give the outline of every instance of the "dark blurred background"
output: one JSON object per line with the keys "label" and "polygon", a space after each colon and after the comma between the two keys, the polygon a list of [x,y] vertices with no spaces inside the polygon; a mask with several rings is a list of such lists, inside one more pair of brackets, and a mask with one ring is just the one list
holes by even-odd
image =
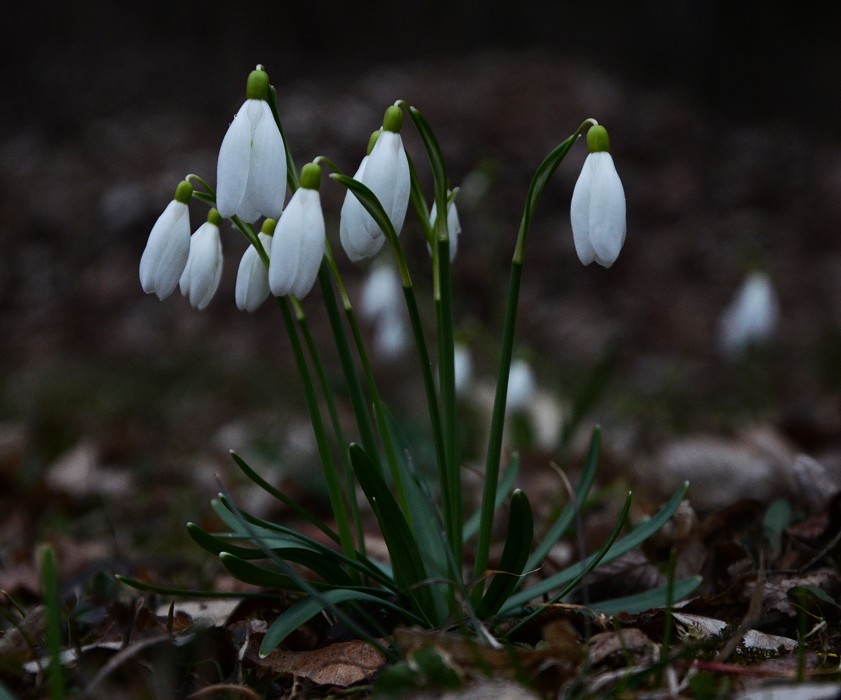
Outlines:
{"label": "dark blurred background", "polygon": [[[615,375],[591,419],[617,425],[608,440],[618,463],[676,433],[729,429],[746,419],[768,421],[799,449],[837,453],[841,354],[841,89],[838,74],[841,32],[820,2],[785,4],[691,0],[632,2],[429,2],[207,3],[152,0],[138,2],[14,3],[5,10],[0,111],[0,478],[40,504],[42,487],[62,491],[46,478],[67,455],[95,470],[109,468],[136,484],[158,484],[162,474],[190,485],[175,497],[189,515],[214,492],[213,473],[228,470],[227,448],[261,444],[269,461],[306,426],[285,340],[269,307],[250,317],[235,310],[232,289],[242,240],[225,231],[226,269],[219,295],[203,314],[174,297],[162,303],[141,293],[136,266],[151,225],[188,171],[214,180],[216,149],[241,100],[248,71],[262,62],[278,87],[281,114],[300,163],[323,152],[352,172],[385,107],[400,96],[420,106],[436,129],[456,185],[478,172],[488,179],[490,192],[462,210],[464,233],[458,260],[461,317],[495,334],[510,252],[528,179],[542,157],[589,115],[607,124],[628,197],[629,231],[625,251],[611,271],[580,267],[572,249],[567,203],[584,151],[574,151],[545,196],[530,246],[518,336],[548,389],[571,392],[612,347],[620,348]],[[757,259],[769,269],[781,297],[782,322],[758,388],[714,352],[715,319]],[[325,187],[328,226],[334,226],[342,193]],[[153,493],[140,511],[175,527],[163,514]],[[494,350],[478,350],[479,370],[491,371]],[[136,490],[108,496],[107,502],[138,499]],[[402,378],[404,367],[391,365],[384,368]],[[352,289],[361,275],[347,267]]]}

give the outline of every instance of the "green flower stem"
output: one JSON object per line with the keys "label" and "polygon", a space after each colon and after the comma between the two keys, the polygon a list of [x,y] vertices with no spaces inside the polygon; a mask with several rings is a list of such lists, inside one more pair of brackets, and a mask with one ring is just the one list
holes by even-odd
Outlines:
{"label": "green flower stem", "polygon": [[300,187],[299,179],[299,174],[296,166],[283,129],[282,122],[279,115],[277,91],[273,85],[269,85],[269,95],[267,100],[281,135],[283,141],[287,164],[287,183],[292,193]]}
{"label": "green flower stem", "polygon": [[[536,205],[548,181],[572,146],[578,139],[585,129],[594,124],[596,120],[588,119],[583,122],[574,133],[552,151],[539,166],[530,184],[513,257],[500,353],[495,396],[487,450],[480,523],[473,574],[477,580],[481,580],[488,565],[490,543],[499,473],[509,374],[513,348],[513,342],[526,240]],[[484,585],[478,584],[474,590],[474,603],[478,603],[483,593]]]}
{"label": "green flower stem", "polygon": [[292,347],[299,373],[302,377],[307,406],[326,480],[330,502],[335,517],[343,554],[349,558],[356,558],[351,529],[346,507],[341,489],[339,477],[331,452],[326,433],[319,409],[311,376],[306,361],[288,299],[284,297],[276,297]]}
{"label": "green flower stem", "polygon": [[431,246],[433,262],[433,293],[435,304],[438,347],[439,382],[443,421],[444,460],[439,462],[439,474],[443,504],[445,528],[456,561],[461,569],[463,553],[461,483],[458,426],[454,371],[454,328],[447,214],[448,180],[442,152],[434,133],[419,110],[400,100],[395,104],[406,110],[423,142],[432,170],[436,216],[434,228],[429,232],[429,217],[415,170],[410,166],[411,199]]}
{"label": "green flower stem", "polygon": [[[350,461],[344,446],[348,444],[344,436],[333,396],[326,373],[315,342],[310,331],[306,316],[299,301],[293,297],[291,300],[299,326],[316,373],[323,396],[337,444],[343,448],[340,450],[345,477],[345,489],[351,512],[351,517],[355,527],[357,546],[360,552],[364,553],[364,537],[358,504],[355,497],[356,486]],[[323,262],[319,271],[319,279],[326,273],[326,266]],[[335,303],[331,293],[330,298]]]}

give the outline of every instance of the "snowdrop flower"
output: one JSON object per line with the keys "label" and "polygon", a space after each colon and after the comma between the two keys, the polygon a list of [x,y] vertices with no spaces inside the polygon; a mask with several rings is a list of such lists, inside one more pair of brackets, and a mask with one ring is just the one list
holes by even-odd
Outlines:
{"label": "snowdrop flower", "polygon": [[[250,244],[241,260],[238,270],[235,292],[236,305],[240,310],[252,313],[267,299],[270,293],[268,278],[268,268],[254,246]],[[264,219],[261,232],[258,237],[267,255],[271,249],[272,235],[277,222],[273,219]]]}
{"label": "snowdrop flower", "polygon": [[147,294],[154,293],[162,300],[170,296],[177,286],[181,275],[187,262],[190,248],[190,229],[188,204],[192,196],[193,188],[189,182],[183,180],[178,186],[173,200],[169,204],[153,226],[140,261],[139,274],[142,287]]}
{"label": "snowdrop flower", "polygon": [[769,276],[763,271],[754,271],[748,275],[732,302],[721,315],[718,326],[718,342],[721,350],[726,356],[734,358],[754,344],[764,344],[770,339],[776,329],[779,318],[779,304]]}
{"label": "snowdrop flower", "polygon": [[[402,125],[402,112],[399,107],[391,106],[386,110],[381,131],[372,134],[373,147],[361,163],[354,178],[367,186],[378,199],[389,218],[397,235],[401,232],[409,202],[410,180],[408,161],[399,131]],[[385,241],[385,235],[352,192],[348,191],[341,211],[340,238],[343,248],[350,259],[355,262],[372,257],[381,249]]]}
{"label": "snowdrop flower", "polygon": [[585,266],[594,261],[607,268],[615,262],[622,248],[626,234],[626,207],[624,191],[609,151],[609,141],[607,131],[599,124],[590,128],[587,134],[588,155],[574,189],[571,201],[571,221],[575,247],[579,258]]}
{"label": "snowdrop flower", "polygon": [[182,295],[186,297],[194,308],[202,311],[208,305],[218,288],[222,273],[223,259],[219,225],[221,217],[216,209],[212,208],[209,212],[207,221],[191,236],[187,262],[179,281],[179,285]]}
{"label": "snowdrop flower", "polygon": [[321,174],[320,166],[309,162],[302,169],[299,188],[293,195],[278,222],[275,233],[272,239],[268,277],[271,293],[276,296],[292,295],[301,300],[310,292],[317,275],[325,252],[325,223],[321,205],[319,190]]}
{"label": "snowdrop flower", "polygon": [[456,343],[454,347],[454,368],[455,390],[457,396],[464,396],[465,392],[469,389],[473,381],[473,365],[471,355],[467,346],[463,343]]}
{"label": "snowdrop flower", "polygon": [[383,357],[393,359],[403,354],[409,344],[409,330],[403,303],[402,285],[398,274],[392,265],[381,263],[373,266],[363,285],[360,303],[360,315],[374,325],[374,342],[377,353]]}
{"label": "snowdrop flower", "polygon": [[520,413],[528,410],[537,393],[536,384],[533,371],[529,363],[521,358],[513,361],[510,365],[506,409],[512,413]]}
{"label": "snowdrop flower", "polygon": [[[455,195],[451,194],[447,206],[447,223],[449,242],[449,255],[451,263],[454,260],[458,246],[458,240],[461,233],[461,226],[455,201]],[[436,203],[433,202],[430,214],[430,225],[434,228],[437,216]]]}
{"label": "snowdrop flower", "polygon": [[267,101],[269,86],[269,78],[261,65],[249,75],[247,83],[247,98],[229,126],[220,148],[217,167],[216,207],[222,216],[228,218],[234,215],[249,223],[256,221],[261,215],[277,219],[282,210],[286,189],[287,164],[284,143]]}

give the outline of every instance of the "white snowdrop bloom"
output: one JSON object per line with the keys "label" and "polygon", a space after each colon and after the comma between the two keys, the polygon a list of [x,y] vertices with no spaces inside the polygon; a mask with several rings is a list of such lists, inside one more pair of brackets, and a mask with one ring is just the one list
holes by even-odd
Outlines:
{"label": "white snowdrop bloom", "polygon": [[[238,270],[235,292],[236,305],[240,310],[252,313],[263,304],[270,294],[268,278],[268,268],[253,245],[249,245],[242,257]],[[258,237],[267,255],[271,249],[272,235],[265,230],[269,221],[273,231],[275,223],[273,219],[265,219],[262,230]]]}
{"label": "white snowdrop bloom", "polygon": [[464,396],[472,384],[473,380],[473,367],[472,358],[468,348],[464,343],[456,343],[454,347],[454,368],[455,390],[457,396]]}
{"label": "white snowdrop bloom", "polygon": [[586,158],[572,195],[570,214],[575,248],[581,262],[586,266],[594,261],[607,268],[615,262],[623,246],[626,235],[626,205],[623,187],[608,149],[609,143],[606,130],[598,125],[590,128],[587,134],[587,142],[590,152]]}
{"label": "white snowdrop bloom", "polygon": [[[348,190],[343,203],[340,216],[340,242],[346,254],[351,261],[356,262],[371,258],[379,252],[385,242],[385,237],[381,234],[368,213],[356,197]],[[367,154],[362,160],[353,178],[364,183],[364,174],[369,158]]]}
{"label": "white snowdrop bloom", "polygon": [[219,227],[220,215],[216,209],[211,209],[207,221],[198,228],[191,238],[187,262],[179,281],[179,285],[182,295],[188,298],[191,305],[200,311],[206,308],[218,289],[222,274],[223,258]]}
{"label": "white snowdrop bloom", "polygon": [[[373,136],[376,140],[368,156],[364,158],[354,177],[368,187],[380,202],[397,235],[401,232],[409,202],[410,180],[408,160],[399,131],[402,124],[402,111],[393,105],[386,110],[382,130]],[[340,225],[340,239],[347,256],[355,262],[372,257],[381,249],[385,240],[384,234],[370,215],[352,193],[348,190],[342,209]]]}
{"label": "white snowdrop bloom", "polygon": [[293,195],[278,222],[271,245],[269,272],[269,286],[272,294],[276,296],[292,295],[301,300],[309,293],[316,279],[325,251],[325,223],[318,189],[320,182],[320,167],[310,162],[302,170],[300,187]]}
{"label": "white snowdrop bloom", "polygon": [[527,411],[535,397],[537,389],[533,371],[529,363],[521,358],[513,361],[510,365],[506,408],[510,413],[517,413]]}
{"label": "white snowdrop bloom", "polygon": [[404,303],[404,296],[399,275],[392,265],[383,263],[373,265],[363,285],[360,301],[360,315],[374,326],[374,342],[376,351],[380,356],[392,359],[402,355],[409,345],[410,336]]}
{"label": "white snowdrop bloom", "polygon": [[283,139],[266,100],[269,84],[268,75],[259,67],[248,77],[247,98],[229,126],[220,148],[217,167],[216,207],[222,216],[228,218],[234,215],[249,223],[256,221],[261,215],[277,219],[282,210],[286,189],[287,164]]}
{"label": "white snowdrop bloom", "polygon": [[[447,223],[449,242],[449,254],[451,263],[456,255],[459,237],[461,233],[461,226],[454,197],[448,202],[447,209]],[[433,202],[430,214],[430,223],[433,229],[437,218],[436,204]]]}
{"label": "white snowdrop bloom", "polygon": [[175,197],[168,205],[153,226],[140,261],[139,274],[142,287],[147,294],[155,293],[161,301],[170,296],[177,286],[188,259],[190,247],[190,228],[188,203],[192,195],[193,188],[188,181],[182,181],[177,187]]}
{"label": "white snowdrop bloom", "polygon": [[732,301],[723,312],[718,323],[718,343],[721,350],[726,356],[735,357],[752,345],[760,345],[768,342],[775,331],[779,320],[779,303],[768,273],[755,271],[748,275]]}

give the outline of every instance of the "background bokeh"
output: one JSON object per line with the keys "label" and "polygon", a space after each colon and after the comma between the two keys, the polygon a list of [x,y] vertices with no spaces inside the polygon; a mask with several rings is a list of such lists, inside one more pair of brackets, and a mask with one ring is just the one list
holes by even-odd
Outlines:
{"label": "background bokeh", "polygon": [[[419,106],[438,133],[454,184],[474,183],[461,210],[464,233],[456,266],[461,326],[471,336],[479,374],[491,374],[510,254],[529,177],[544,155],[589,115],[607,125],[628,198],[628,240],[612,270],[582,268],[574,255],[566,210],[584,149],[576,149],[560,169],[540,206],[527,257],[517,349],[530,358],[545,389],[564,399],[582,389],[592,368],[615,349],[615,371],[584,425],[604,423],[608,461],[618,472],[674,436],[706,432],[729,434],[752,421],[771,425],[780,438],[830,464],[838,461],[841,426],[841,149],[838,29],[814,1],[786,9],[756,2],[446,2],[197,3],[175,2],[113,3],[97,0],[81,3],[17,3],[5,10],[0,123],[0,466],[5,516],[24,542],[61,529],[93,538],[109,531],[115,542],[160,551],[162,538],[183,544],[182,521],[205,512],[216,474],[231,478],[227,449],[236,448],[299,476],[308,470],[308,428],[281,324],[269,304],[251,317],[235,309],[232,288],[243,241],[225,229],[226,267],[219,295],[205,312],[195,312],[178,296],[161,303],[140,290],[136,267],[150,227],[184,174],[194,171],[214,182],[217,145],[243,97],[244,79],[257,62],[265,65],[279,91],[281,114],[298,164],[323,153],[352,173],[385,107],[399,97]],[[767,267],[779,293],[782,315],[778,334],[753,375],[717,356],[715,322],[753,263]],[[389,396],[409,423],[421,414],[409,361],[381,362]],[[342,193],[328,182],[323,193],[334,237]],[[310,307],[314,329],[330,354],[315,293]],[[419,261],[426,254],[410,224],[403,237]],[[345,265],[348,284],[355,291],[364,271]],[[148,529],[150,541],[127,523],[113,524],[128,515]]]}

